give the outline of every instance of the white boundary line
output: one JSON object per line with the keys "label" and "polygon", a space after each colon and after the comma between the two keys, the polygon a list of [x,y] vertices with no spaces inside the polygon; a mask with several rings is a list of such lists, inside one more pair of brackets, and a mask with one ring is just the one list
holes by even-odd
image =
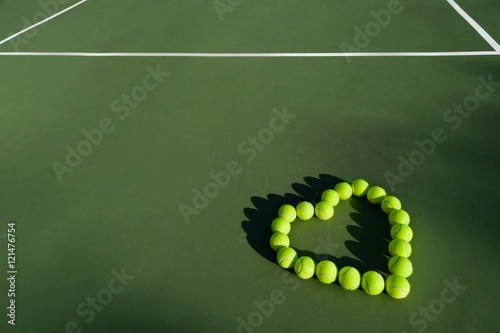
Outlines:
{"label": "white boundary line", "polygon": [[34,28],[58,16],[70,10],[83,3],[87,1],[88,0],[83,0],[79,2],[47,18],[20,31],[0,41],[0,45],[1,45],[10,40]]}
{"label": "white boundary line", "polygon": [[492,47],[492,48],[498,52],[500,52],[500,46],[482,27],[463,10],[454,0],[448,0],[448,3],[467,21]]}
{"label": "white boundary line", "polygon": [[81,57],[187,57],[210,58],[261,58],[284,57],[437,57],[460,56],[489,56],[500,55],[500,51],[467,51],[463,52],[373,52],[351,53],[101,53],[79,52],[0,52],[0,56],[40,56]]}
{"label": "white boundary line", "polygon": [[[456,4],[454,0],[447,0],[454,9],[492,46],[495,51],[475,51],[453,52],[370,52],[348,53],[110,53],[76,52],[0,52],[0,56],[40,56],[52,57],[56,56],[63,57],[187,57],[210,58],[261,58],[284,57],[438,57],[461,56],[483,56],[500,55],[500,45],[465,12]],[[0,45],[76,7],[88,0],[81,0],[81,1],[45,19],[10,36],[0,41]]]}

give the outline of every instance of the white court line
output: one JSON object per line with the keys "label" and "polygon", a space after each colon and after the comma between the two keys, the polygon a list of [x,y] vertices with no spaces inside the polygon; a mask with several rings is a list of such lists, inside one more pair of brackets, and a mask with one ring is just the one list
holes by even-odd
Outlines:
{"label": "white court line", "polygon": [[448,1],[453,8],[472,26],[497,52],[500,52],[500,46],[482,27],[476,22],[453,0],[448,0]]}
{"label": "white court line", "polygon": [[101,53],[79,52],[0,52],[0,56],[42,56],[52,57],[56,56],[65,57],[188,57],[211,58],[260,58],[283,57],[437,57],[460,56],[485,56],[500,55],[500,51],[467,51],[463,52],[373,52],[351,53]]}
{"label": "white court line", "polygon": [[34,28],[58,16],[66,12],[83,3],[87,1],[88,0],[83,0],[79,2],[45,19],[26,28],[4,39],[0,41],[0,45],[1,45],[10,40]]}

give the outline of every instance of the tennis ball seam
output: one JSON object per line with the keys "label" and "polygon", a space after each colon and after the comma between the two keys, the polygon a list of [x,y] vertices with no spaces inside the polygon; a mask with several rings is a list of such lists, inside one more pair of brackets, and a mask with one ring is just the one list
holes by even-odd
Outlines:
{"label": "tennis ball seam", "polygon": [[356,285],[359,285],[359,283],[358,282],[354,283],[349,289],[348,287],[348,290],[352,290]]}
{"label": "tennis ball seam", "polygon": [[274,227],[273,230],[276,230],[280,232],[285,233],[283,230],[277,227]]}
{"label": "tennis ball seam", "polygon": [[364,284],[365,282],[367,289],[367,291],[370,295],[370,290],[368,280],[367,282],[366,278],[363,278]]}
{"label": "tennis ball seam", "polygon": [[301,266],[300,269],[295,273],[300,274],[303,268],[303,261],[301,258],[299,261]]}
{"label": "tennis ball seam", "polygon": [[324,211],[320,208],[317,209],[323,213],[323,218],[325,218],[326,220],[327,215],[325,211]]}
{"label": "tennis ball seam", "polygon": [[320,273],[317,275],[324,275],[330,278],[331,280],[332,283],[334,281],[332,277],[329,275],[325,273]]}
{"label": "tennis ball seam", "polygon": [[347,193],[341,198],[343,199],[347,198],[347,197],[352,195],[352,190],[350,189],[348,193]]}
{"label": "tennis ball seam", "polygon": [[399,262],[400,258],[399,255],[396,260],[389,268],[390,269],[391,269]]}
{"label": "tennis ball seam", "polygon": [[349,267],[346,271],[341,274],[342,276],[346,274],[352,267]]}
{"label": "tennis ball seam", "polygon": [[401,288],[397,286],[389,286],[389,288],[394,288],[398,289],[403,293],[403,297],[407,296],[406,295],[405,291]]}
{"label": "tennis ball seam", "polygon": [[282,258],[280,262],[280,266],[282,264],[284,260],[292,260],[295,258],[293,257],[284,257],[286,258]]}
{"label": "tennis ball seam", "polygon": [[395,237],[393,238],[397,238],[397,236],[399,233],[401,229],[401,226],[403,225],[399,224],[398,228],[395,234]]}

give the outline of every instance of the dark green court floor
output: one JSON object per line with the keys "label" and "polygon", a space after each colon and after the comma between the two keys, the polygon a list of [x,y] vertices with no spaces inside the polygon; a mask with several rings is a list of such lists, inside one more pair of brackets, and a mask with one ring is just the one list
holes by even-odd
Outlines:
{"label": "dark green court floor", "polygon": [[[495,332],[500,323],[495,310],[500,291],[496,285],[499,226],[497,222],[499,186],[498,123],[500,119],[500,77],[499,56],[351,58],[350,64],[343,58],[160,58],[28,57],[0,56],[0,161],[1,263],[6,261],[6,233],[8,220],[17,221],[17,326],[8,325],[2,313],[1,332],[270,332],[303,331],[378,332]],[[340,52],[339,43],[354,41],[354,27],[366,24],[372,11],[387,8],[386,1],[316,1],[242,2],[221,22],[210,1],[156,2],[145,4],[129,1],[91,0],[41,27],[37,35],[19,49],[28,52]],[[316,279],[304,281],[278,266],[267,243],[271,233],[269,226],[281,204],[317,199],[322,190],[361,177],[399,197],[412,217],[414,274],[409,279],[413,287],[407,299],[397,301],[384,294],[374,297],[361,290],[346,292],[337,283],[326,287]],[[386,274],[388,227],[385,214],[362,199],[352,199],[338,206],[332,223],[295,221],[290,236],[297,249],[336,258],[338,265],[353,263],[362,271],[374,268]],[[404,10],[362,51],[487,51],[492,49],[446,2],[416,1],[402,3]],[[23,28],[21,19],[38,11],[37,5],[6,1],[0,2],[0,40]],[[459,2],[498,41],[500,29],[496,19],[500,9],[494,1]],[[445,138],[407,175],[397,169],[420,149],[416,142],[429,139],[435,129],[442,129]],[[229,179],[206,204],[195,206],[195,196],[223,170],[233,171]],[[474,102],[478,89],[484,96],[467,116],[447,112],[457,104]],[[89,152],[70,167],[67,160],[69,150]],[[102,134],[98,145],[82,145],[97,128]],[[0,285],[2,309],[7,310],[6,280]],[[197,210],[187,218],[181,214],[180,204]],[[54,162],[72,169],[58,177]],[[0,46],[0,52],[13,52],[10,42]],[[388,173],[401,176],[397,184],[388,180]],[[278,131],[269,132],[272,124],[283,124]]]}

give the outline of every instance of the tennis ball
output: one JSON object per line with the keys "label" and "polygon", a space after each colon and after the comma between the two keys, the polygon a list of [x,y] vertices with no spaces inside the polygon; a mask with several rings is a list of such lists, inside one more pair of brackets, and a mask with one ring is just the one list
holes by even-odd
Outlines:
{"label": "tennis ball", "polygon": [[393,196],[387,196],[382,200],[381,205],[381,207],[384,212],[388,214],[392,212],[393,210],[397,210],[401,209],[402,206],[400,200]]}
{"label": "tennis ball", "polygon": [[390,275],[386,280],[386,290],[389,295],[394,298],[399,299],[405,298],[409,293],[410,291],[410,285],[407,279],[402,276],[398,275]]}
{"label": "tennis ball", "polygon": [[411,256],[412,250],[411,244],[405,240],[400,238],[394,238],[389,244],[389,251],[392,256],[402,256],[407,258]]}
{"label": "tennis ball", "polygon": [[345,182],[341,182],[336,185],[334,189],[339,195],[340,200],[345,200],[349,199],[352,195],[352,189],[349,183]]}
{"label": "tennis ball", "polygon": [[386,196],[386,191],[382,188],[378,186],[373,186],[368,190],[367,195],[367,199],[373,204],[380,204],[382,201]]}
{"label": "tennis ball", "polygon": [[289,247],[284,247],[278,251],[277,256],[277,260],[280,266],[286,269],[290,268],[294,265],[296,260],[297,260],[297,254],[296,252],[293,248]]}
{"label": "tennis ball", "polygon": [[321,200],[324,201],[329,202],[331,205],[335,207],[339,202],[339,195],[335,190],[329,189],[325,191],[324,191],[321,197]]}
{"label": "tennis ball", "polygon": [[400,209],[398,210],[393,210],[389,215],[389,221],[391,225],[400,224],[408,225],[410,222],[410,217],[408,213],[404,210]]}
{"label": "tennis ball", "polygon": [[285,234],[281,232],[276,232],[271,236],[270,243],[271,246],[274,251],[278,251],[283,247],[287,247],[290,245],[290,241],[289,237]]}
{"label": "tennis ball", "polygon": [[308,279],[312,277],[314,275],[315,271],[315,262],[310,257],[304,256],[296,260],[294,267],[294,269],[297,275],[298,276],[303,279]]}
{"label": "tennis ball", "polygon": [[297,216],[302,220],[308,220],[313,217],[314,213],[314,208],[312,204],[309,202],[305,201],[300,203],[297,206]]}
{"label": "tennis ball", "polygon": [[370,295],[378,295],[383,292],[384,288],[384,279],[380,273],[373,271],[369,271],[365,273],[364,273],[361,281],[362,287],[365,291],[367,293]]}
{"label": "tennis ball", "polygon": [[323,261],[322,261],[317,265],[316,270],[316,275],[319,281],[326,284],[330,284],[334,282],[337,276],[337,269],[336,265],[332,262],[327,260]]}
{"label": "tennis ball", "polygon": [[391,229],[391,236],[393,239],[396,238],[400,238],[405,240],[408,242],[412,241],[413,236],[413,232],[411,228],[407,225],[401,224],[395,224]]}
{"label": "tennis ball", "polygon": [[412,264],[410,260],[404,257],[400,256],[393,256],[389,261],[388,267],[390,272],[393,274],[399,275],[406,278],[410,276],[412,274],[413,270]]}
{"label": "tennis ball", "polygon": [[274,233],[276,232],[280,232],[284,234],[288,234],[290,232],[291,228],[291,223],[286,220],[280,217],[274,219],[271,225],[271,228]]}
{"label": "tennis ball", "polygon": [[360,275],[359,271],[355,268],[353,267],[347,266],[343,268],[342,268],[339,273],[339,282],[342,287],[347,290],[354,290],[358,288],[360,284]]}
{"label": "tennis ball", "polygon": [[328,202],[324,201],[320,201],[320,202],[316,204],[315,211],[316,216],[320,219],[323,220],[327,220],[331,218],[334,214],[334,209],[332,205]]}
{"label": "tennis ball", "polygon": [[353,196],[354,195],[358,197],[362,197],[366,195],[368,191],[369,187],[369,183],[362,179],[358,179],[354,181],[351,184]]}
{"label": "tennis ball", "polygon": [[282,206],[281,206],[278,212],[278,216],[285,219],[286,220],[291,223],[292,222],[296,219],[296,211],[294,207],[290,205],[286,204]]}

